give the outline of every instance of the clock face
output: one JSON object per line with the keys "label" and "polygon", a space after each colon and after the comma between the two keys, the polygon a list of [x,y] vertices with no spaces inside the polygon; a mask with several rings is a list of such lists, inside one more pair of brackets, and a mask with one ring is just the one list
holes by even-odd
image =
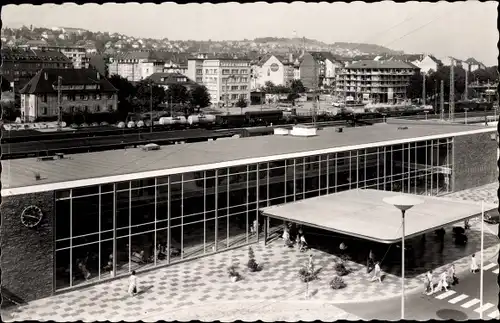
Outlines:
{"label": "clock face", "polygon": [[25,208],[22,213],[21,217],[21,221],[23,225],[29,228],[32,228],[38,225],[41,221],[43,217],[43,213],[39,207],[35,206],[32,205]]}

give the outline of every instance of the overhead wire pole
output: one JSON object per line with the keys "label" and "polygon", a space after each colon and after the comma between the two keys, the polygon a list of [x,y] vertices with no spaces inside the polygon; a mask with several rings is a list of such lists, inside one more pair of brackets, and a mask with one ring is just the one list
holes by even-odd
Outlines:
{"label": "overhead wire pole", "polygon": [[455,61],[452,57],[451,59],[450,74],[450,85],[449,104],[449,121],[453,121],[454,120],[455,100],[454,90],[455,86],[454,73],[454,67]]}
{"label": "overhead wire pole", "polygon": [[443,120],[444,120],[444,80],[441,80],[440,83],[440,119]]}
{"label": "overhead wire pole", "polygon": [[422,75],[423,79],[422,96],[422,105],[425,106],[426,102],[426,79],[425,72],[423,72]]}
{"label": "overhead wire pole", "polygon": [[484,272],[483,268],[484,262],[484,213],[484,199],[481,204],[481,243],[480,274],[480,308],[479,306],[480,312],[480,318],[482,321],[483,317],[483,297],[484,289],[483,291],[484,279]]}
{"label": "overhead wire pole", "polygon": [[61,96],[62,77],[58,75],[58,88],[57,86],[58,94],[58,130],[61,130],[62,126],[62,115]]}

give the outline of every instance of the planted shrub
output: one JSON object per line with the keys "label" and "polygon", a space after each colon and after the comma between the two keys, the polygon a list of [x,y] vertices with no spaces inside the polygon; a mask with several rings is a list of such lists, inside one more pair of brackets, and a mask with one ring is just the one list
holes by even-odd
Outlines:
{"label": "planted shrub", "polygon": [[262,270],[262,268],[255,260],[255,256],[252,247],[249,247],[249,251],[248,256],[249,254],[249,259],[247,265],[247,266],[251,272],[254,272]]}
{"label": "planted shrub", "polygon": [[344,288],[347,286],[346,284],[341,277],[337,276],[334,276],[332,280],[330,282],[330,287],[335,290]]}
{"label": "planted shrub", "polygon": [[338,276],[344,276],[348,274],[349,272],[349,271],[342,262],[339,262],[335,264],[335,270]]}
{"label": "planted shrub", "polygon": [[318,276],[320,269],[316,270],[310,270],[306,267],[308,266],[305,266],[299,270],[299,276],[302,281],[307,283],[308,282],[318,279]]}
{"label": "planted shrub", "polygon": [[232,278],[236,277],[237,280],[241,277],[239,273],[237,271],[235,266],[233,265],[229,267],[228,268],[228,273],[230,278]]}

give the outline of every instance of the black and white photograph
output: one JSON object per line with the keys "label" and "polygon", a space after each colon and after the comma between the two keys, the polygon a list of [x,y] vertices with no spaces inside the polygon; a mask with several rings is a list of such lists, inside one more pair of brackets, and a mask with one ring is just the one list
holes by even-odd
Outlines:
{"label": "black and white photograph", "polygon": [[1,216],[0,229],[1,321],[207,321],[272,321],[447,320],[499,320],[499,188],[498,1],[470,1],[446,2],[345,2],[95,3],[3,3],[1,13]]}

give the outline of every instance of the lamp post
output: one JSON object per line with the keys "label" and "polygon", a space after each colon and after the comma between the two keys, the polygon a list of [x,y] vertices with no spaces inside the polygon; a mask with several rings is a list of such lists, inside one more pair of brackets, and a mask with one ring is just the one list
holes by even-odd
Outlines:
{"label": "lamp post", "polygon": [[402,231],[401,248],[402,252],[401,269],[401,319],[404,320],[405,298],[405,287],[404,283],[405,263],[405,212],[409,209],[416,205],[423,203],[423,201],[417,198],[413,197],[409,195],[398,195],[400,196],[389,197],[382,199],[386,203],[392,205],[401,210],[402,218]]}

